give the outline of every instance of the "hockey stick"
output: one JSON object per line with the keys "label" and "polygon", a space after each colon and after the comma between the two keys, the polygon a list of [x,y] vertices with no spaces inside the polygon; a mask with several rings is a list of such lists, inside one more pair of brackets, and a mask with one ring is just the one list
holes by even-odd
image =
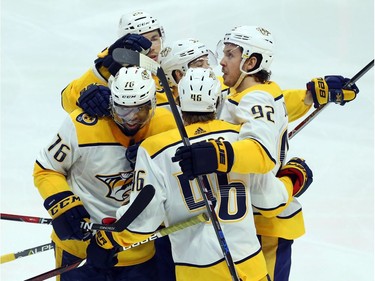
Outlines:
{"label": "hockey stick", "polygon": [[[123,214],[121,218],[114,223],[108,226],[114,226],[114,231],[120,232],[126,229],[134,220],[147,206],[150,202],[154,196],[155,192],[155,188],[151,185],[145,185],[141,190],[138,195],[130,206],[128,210]],[[39,275],[26,280],[44,280],[55,276],[77,267],[82,263],[82,259],[73,264],[54,269],[45,273]],[[107,228],[99,230],[103,230],[107,231]],[[102,225],[106,227],[107,225]]]}
{"label": "hockey stick", "polygon": [[41,224],[48,224],[48,225],[52,223],[52,219],[48,218],[37,217],[20,215],[10,214],[5,213],[1,213],[0,216],[1,219],[6,220],[16,221],[23,222]]}
{"label": "hockey stick", "polygon": [[[143,244],[156,239],[170,234],[179,230],[196,224],[200,222],[208,221],[208,216],[204,213],[178,224],[165,228],[163,228],[156,232],[146,239],[142,241],[133,244],[127,247],[124,247],[124,251],[125,250],[136,247]],[[16,259],[29,256],[35,254],[47,251],[48,250],[54,249],[54,243],[50,243],[34,247],[27,249],[14,253],[5,254],[0,257],[0,264],[12,261]]]}
{"label": "hockey stick", "polygon": [[[44,224],[51,225],[52,223],[52,219],[48,218],[37,217],[21,215],[2,213],[0,215],[2,220],[9,220],[14,221],[31,223]],[[81,229],[86,230],[103,230],[113,232],[118,232],[122,230],[116,230],[116,225],[107,225],[94,223],[90,223],[82,221],[81,224]]]}
{"label": "hockey stick", "polygon": [[[202,213],[198,215],[182,222],[177,223],[173,225],[159,230],[143,241],[137,242],[129,246],[123,248],[125,251],[138,246],[149,242],[165,236],[183,229],[197,224],[201,222],[205,222],[209,219],[205,213]],[[68,271],[81,266],[85,260],[80,260],[70,265],[66,265],[49,271],[41,274],[37,276],[24,280],[26,281],[41,281],[64,273]]]}
{"label": "hockey stick", "polygon": [[84,264],[85,260],[79,260],[74,263],[69,265],[65,265],[61,267],[57,268],[54,269],[31,278],[25,279],[25,281],[40,281],[48,279],[59,275],[76,268]]}
{"label": "hockey stick", "polygon": [[201,213],[201,214],[184,221],[165,228],[163,228],[159,230],[154,233],[149,237],[142,241],[134,243],[132,245],[125,247],[123,247],[124,251],[138,246],[154,240],[165,236],[183,229],[197,224],[201,222],[205,222],[209,220],[209,219],[206,213]]}
{"label": "hockey stick", "polygon": [[[52,219],[39,217],[34,217],[21,215],[9,214],[2,213],[1,215],[1,219],[8,220],[23,222],[32,223],[44,224],[48,224],[48,225],[52,224]],[[112,232],[121,232],[121,229],[119,229],[117,224],[107,225],[94,223],[84,222],[82,220],[81,225],[81,229],[86,230],[102,230]]]}
{"label": "hockey stick", "polygon": [[[139,66],[148,70],[155,74],[159,78],[164,89],[176,123],[183,142],[184,146],[190,146],[190,142],[181,118],[171,91],[167,79],[163,70],[157,62],[146,56],[137,52],[130,50],[121,48],[117,48],[112,52],[113,59],[120,64],[125,66],[134,65]],[[204,185],[203,177],[198,175],[197,179],[198,185],[201,192],[210,218],[224,257],[230,272],[233,281],[237,281],[239,280],[231,254],[218,219],[208,190]]]}
{"label": "hockey stick", "polygon": [[55,248],[53,243],[49,243],[47,244],[46,244],[34,247],[17,252],[13,253],[6,254],[1,256],[0,259],[0,264],[1,264],[12,261],[16,259],[29,256],[35,254],[47,251]]}
{"label": "hockey stick", "polygon": [[[322,110],[327,107],[329,103],[320,106],[308,116],[291,131],[290,131],[288,135],[289,139],[291,139],[301,130],[317,116]],[[343,88],[347,88],[352,86],[357,81],[374,66],[374,60],[373,60],[368,64],[349,80],[343,87]]]}
{"label": "hockey stick", "polygon": [[[128,210],[129,214],[125,217],[123,216],[113,224],[109,225],[93,223],[85,222],[81,222],[81,228],[87,230],[102,230],[110,232],[120,232],[124,230],[127,226],[129,224],[140,214],[142,210],[146,207],[153,197],[155,193],[154,187],[150,185],[146,185],[139,194],[134,202]],[[52,219],[43,218],[26,216],[6,214],[2,213],[1,215],[1,219],[17,221],[35,223],[47,224],[51,224]],[[134,217],[129,217],[130,214]],[[127,222],[130,221],[130,223]]]}

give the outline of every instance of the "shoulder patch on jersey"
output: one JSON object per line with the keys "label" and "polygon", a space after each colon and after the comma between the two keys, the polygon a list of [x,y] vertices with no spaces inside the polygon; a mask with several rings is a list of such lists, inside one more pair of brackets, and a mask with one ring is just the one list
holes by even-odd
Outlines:
{"label": "shoulder patch on jersey", "polygon": [[98,122],[98,117],[92,117],[87,114],[88,113],[83,112],[76,117],[76,121],[85,125],[91,126],[94,125]]}

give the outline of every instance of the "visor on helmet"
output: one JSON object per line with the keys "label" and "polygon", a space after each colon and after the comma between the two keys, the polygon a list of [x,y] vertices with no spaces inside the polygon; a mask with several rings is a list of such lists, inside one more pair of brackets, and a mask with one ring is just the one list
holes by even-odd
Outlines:
{"label": "visor on helmet", "polygon": [[211,68],[211,69],[215,68],[218,64],[218,62],[214,54],[209,50],[208,49],[208,54],[204,55],[193,60],[188,63],[188,68],[199,68],[197,67],[204,68]]}
{"label": "visor on helmet", "polygon": [[153,116],[154,110],[152,106],[151,101],[150,101],[142,105],[136,106],[126,106],[120,105],[114,102],[112,104],[111,109],[112,115],[115,122],[122,127],[129,130],[138,130],[144,126],[151,118]]}

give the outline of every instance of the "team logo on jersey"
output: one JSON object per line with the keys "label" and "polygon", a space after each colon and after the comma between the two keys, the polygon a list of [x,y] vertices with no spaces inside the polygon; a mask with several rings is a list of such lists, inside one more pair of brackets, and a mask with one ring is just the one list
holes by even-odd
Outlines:
{"label": "team logo on jersey", "polygon": [[88,126],[95,125],[97,123],[98,119],[97,117],[92,117],[87,114],[88,113],[83,112],[76,117],[76,121],[85,125],[90,125]]}
{"label": "team logo on jersey", "polygon": [[96,178],[97,178],[104,183],[105,183],[108,188],[108,192],[106,196],[107,197],[115,200],[119,202],[123,202],[123,206],[129,203],[129,198],[132,187],[133,179],[133,174],[132,170],[127,172],[122,172],[118,174],[112,175],[97,175]]}

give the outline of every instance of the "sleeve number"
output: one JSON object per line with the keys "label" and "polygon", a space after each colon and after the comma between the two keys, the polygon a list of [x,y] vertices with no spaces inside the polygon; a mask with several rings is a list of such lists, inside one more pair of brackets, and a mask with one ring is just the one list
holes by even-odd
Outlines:
{"label": "sleeve number", "polygon": [[140,171],[135,171],[134,179],[133,184],[132,191],[140,191],[144,186],[144,177],[146,176],[146,172],[142,170],[138,170]]}
{"label": "sleeve number", "polygon": [[54,149],[55,147],[59,147],[53,156],[55,160],[59,162],[63,162],[67,155],[67,152],[63,151],[66,150],[70,150],[70,147],[62,143],[62,139],[58,133],[57,135],[57,139],[48,149],[48,151],[50,151]]}

